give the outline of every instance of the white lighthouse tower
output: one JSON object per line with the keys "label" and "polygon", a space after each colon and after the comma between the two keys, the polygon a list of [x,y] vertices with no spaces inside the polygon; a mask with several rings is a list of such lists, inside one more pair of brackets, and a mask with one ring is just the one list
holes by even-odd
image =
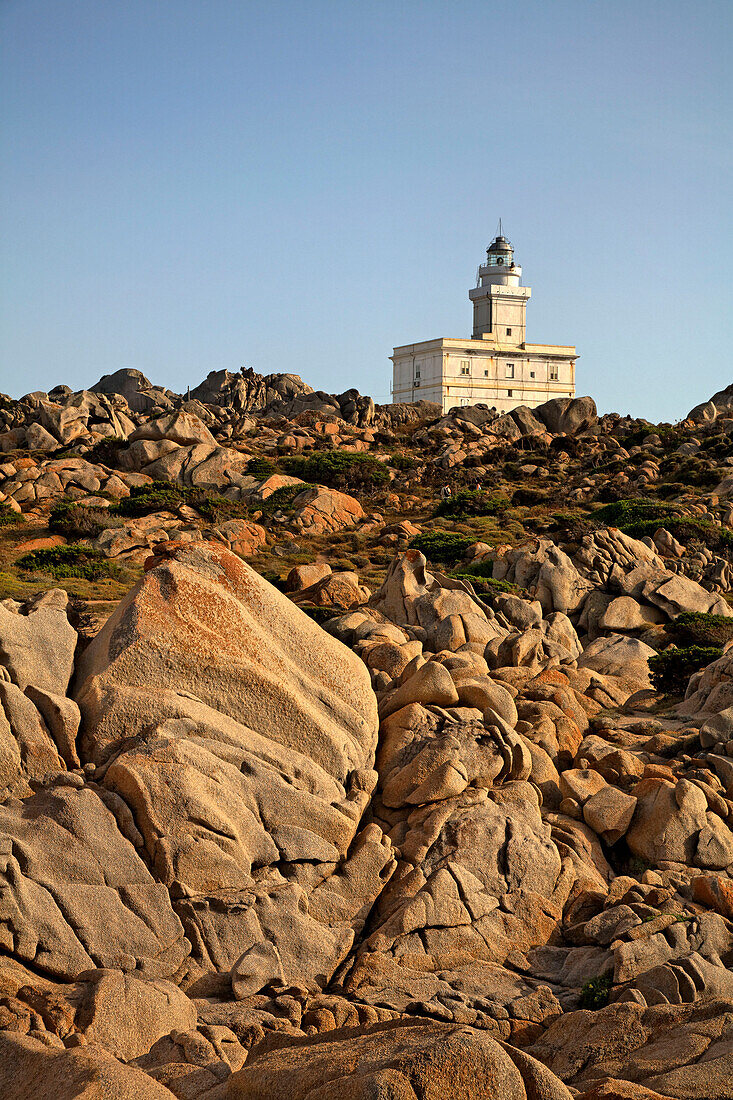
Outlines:
{"label": "white lighthouse tower", "polygon": [[480,339],[486,334],[490,334],[503,344],[520,347],[525,341],[527,302],[531,295],[531,288],[520,286],[522,269],[514,260],[513,248],[509,240],[501,234],[501,221],[498,234],[487,249],[486,260],[479,268],[476,287],[469,291],[469,297],[473,304],[473,339]]}

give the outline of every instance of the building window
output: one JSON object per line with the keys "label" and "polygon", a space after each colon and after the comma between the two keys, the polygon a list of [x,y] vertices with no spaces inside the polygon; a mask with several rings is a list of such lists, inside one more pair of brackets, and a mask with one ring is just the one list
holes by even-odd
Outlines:
{"label": "building window", "polygon": [[413,388],[420,388],[421,382],[419,378],[415,378],[413,385]]}
{"label": "building window", "polygon": [[415,377],[416,379],[421,377],[421,372],[420,367],[416,367],[415,370]]}
{"label": "building window", "polygon": [[484,370],[484,375],[485,377],[489,377],[489,370],[487,369]]}
{"label": "building window", "polygon": [[535,371],[530,371],[530,378],[533,379],[535,378]]}
{"label": "building window", "polygon": [[512,334],[512,329],[511,327],[507,327],[506,330],[506,334],[507,336],[511,336]]}
{"label": "building window", "polygon": [[460,399],[460,404],[461,406],[465,406],[469,405],[469,398],[464,397]]}
{"label": "building window", "polygon": [[509,397],[513,397],[513,389],[512,391],[511,389],[507,391],[507,396]]}
{"label": "building window", "polygon": [[513,379],[515,376],[515,363],[506,363],[506,377]]}
{"label": "building window", "polygon": [[470,361],[466,360],[462,360],[460,363],[461,375],[470,375]]}
{"label": "building window", "polygon": [[549,371],[549,380],[558,380],[558,368],[550,366]]}

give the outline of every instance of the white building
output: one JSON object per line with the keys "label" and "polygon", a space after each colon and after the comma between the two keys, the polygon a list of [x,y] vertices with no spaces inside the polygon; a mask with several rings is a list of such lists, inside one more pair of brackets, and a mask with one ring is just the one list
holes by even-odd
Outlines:
{"label": "white building", "polygon": [[503,413],[522,404],[534,407],[554,397],[575,397],[575,363],[578,358],[575,347],[526,343],[526,310],[532,289],[521,285],[522,268],[514,262],[512,245],[501,233],[488,248],[486,261],[478,270],[477,286],[468,292],[475,312],[471,339],[442,338],[394,348],[392,403],[415,402],[421,399],[440,403],[444,412],[455,406],[485,403]]}

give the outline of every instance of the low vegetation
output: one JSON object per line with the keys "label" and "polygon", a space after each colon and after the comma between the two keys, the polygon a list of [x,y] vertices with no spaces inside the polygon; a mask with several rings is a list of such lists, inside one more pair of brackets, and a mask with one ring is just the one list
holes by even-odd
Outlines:
{"label": "low vegetation", "polygon": [[12,527],[24,523],[25,521],[22,515],[16,512],[8,505],[0,501],[0,527]]}
{"label": "low vegetation", "polygon": [[276,473],[277,468],[274,462],[265,457],[255,457],[249,460],[246,469],[247,474],[261,481],[265,480]]}
{"label": "low vegetation", "polygon": [[665,626],[665,633],[680,647],[694,646],[712,648],[724,646],[733,639],[733,618],[708,613],[688,612],[680,615]]}
{"label": "low vegetation", "polygon": [[167,481],[155,481],[151,484],[132,488],[129,496],[118,501],[114,508],[116,514],[126,517],[136,517],[160,511],[174,511],[186,501],[191,491]]}
{"label": "low vegetation", "polygon": [[464,518],[472,516],[495,516],[506,512],[510,503],[508,497],[502,493],[479,490],[464,490],[456,493],[439,503],[436,512],[437,516],[455,518]]}
{"label": "low vegetation", "polygon": [[73,543],[57,547],[37,549],[26,554],[17,560],[16,565],[23,571],[50,574],[54,579],[79,578],[87,580],[96,580],[106,577],[116,578],[121,570],[114,565],[100,552],[82,544]]}
{"label": "low vegetation", "polygon": [[446,564],[454,564],[463,558],[469,546],[475,541],[470,537],[439,529],[422,533],[410,541],[410,548],[421,552],[431,561]]}
{"label": "low vegetation", "polygon": [[49,530],[73,540],[95,538],[104,530],[122,524],[123,520],[111,513],[108,508],[86,505],[73,501],[62,499],[53,504],[49,519]]}
{"label": "low vegetation", "polygon": [[611,975],[601,975],[590,979],[582,985],[580,996],[580,1007],[584,1009],[597,1010],[608,1004],[613,983]]}
{"label": "low vegetation", "polygon": [[371,455],[359,452],[327,451],[319,451],[306,457],[296,456],[283,459],[282,464],[287,473],[309,482],[325,485],[346,492],[372,491],[388,484],[391,479],[390,471],[386,464]]}
{"label": "low vegetation", "polygon": [[696,672],[705,667],[722,655],[722,648],[718,647],[693,645],[679,648],[672,646],[650,658],[649,663],[652,686],[659,692],[666,695],[685,695],[690,677]]}

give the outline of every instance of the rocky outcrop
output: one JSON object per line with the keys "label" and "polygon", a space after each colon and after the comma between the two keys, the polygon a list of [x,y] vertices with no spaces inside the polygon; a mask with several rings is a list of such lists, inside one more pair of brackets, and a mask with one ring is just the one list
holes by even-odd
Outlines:
{"label": "rocky outcrop", "polygon": [[320,628],[225,548],[207,544],[176,551],[153,566],[86,650],[79,665],[77,698],[85,721],[83,755],[104,768],[104,787],[130,805],[140,843],[158,876],[175,898],[201,966],[227,971],[238,962],[237,985],[252,994],[272,979],[322,984],[349,949],[364,909],[380,890],[392,859],[389,844],[375,826],[357,835],[360,819],[375,783],[376,707],[365,669],[342,645],[324,638]]}
{"label": "rocky outcrop", "polygon": [[206,379],[191,391],[190,396],[204,403],[232,408],[238,413],[246,413],[262,410],[276,402],[295,399],[300,396],[314,393],[312,388],[303,382],[299,376],[294,374],[276,374],[265,376],[258,374],[250,368],[243,368],[236,374],[224,370],[210,372]]}
{"label": "rocky outcrop", "polygon": [[694,407],[687,415],[687,420],[702,423],[713,421],[721,417],[730,418],[733,414],[733,384],[719,391],[709,400]]}
{"label": "rocky outcrop", "polygon": [[369,1097],[402,1100],[437,1100],[448,1095],[458,1100],[483,1100],[488,1091],[507,1100],[528,1100],[540,1096],[547,1100],[570,1100],[571,1094],[561,1082],[536,1060],[497,1042],[481,1030],[418,1020],[408,1022],[396,1021],[365,1028],[347,1029],[311,1038],[253,1056],[229,1081],[226,1096],[231,1100],[335,1100],[346,1095],[361,1100]]}
{"label": "rocky outcrop", "polygon": [[332,489],[318,486],[306,489],[293,500],[292,520],[295,526],[305,533],[316,535],[336,532],[344,528],[353,526],[365,517],[364,510],[355,498]]}
{"label": "rocky outcrop", "polygon": [[[353,389],[337,395],[313,391],[296,376],[215,373],[184,399],[127,370],[77,394],[65,386],[0,401],[0,492],[7,591],[69,585],[0,605],[0,1044],[18,1072],[0,1085],[9,1095],[132,1095],[217,1100],[230,1096],[447,1096],[726,1097],[733,952],[733,700],[728,591],[733,583],[727,409],[675,428],[597,413],[589,398],[498,414],[488,407],[376,406]],[[718,648],[682,654],[679,663],[718,657],[691,677],[684,702],[657,693],[665,671],[653,656],[691,638]],[[437,487],[448,481],[455,500],[437,507]],[[303,483],[319,464],[330,486]],[[131,588],[105,623],[111,600]],[[434,563],[409,544],[435,549]],[[252,558],[272,585],[241,559]]]}

